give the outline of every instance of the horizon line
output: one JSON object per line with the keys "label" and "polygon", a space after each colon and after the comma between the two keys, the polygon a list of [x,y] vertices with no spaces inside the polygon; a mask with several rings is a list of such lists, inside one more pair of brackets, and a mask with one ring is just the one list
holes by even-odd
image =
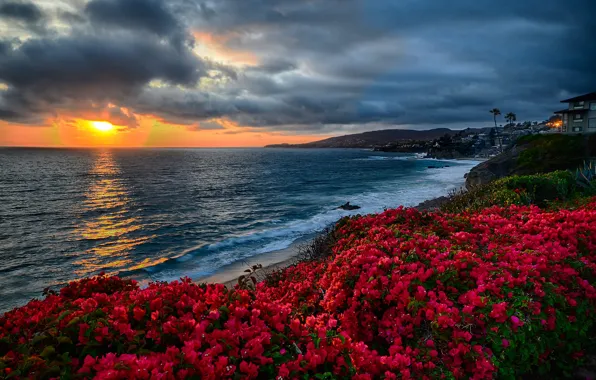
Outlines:
{"label": "horizon line", "polygon": [[265,148],[265,146],[222,146],[218,147],[192,146],[185,147],[183,146],[39,146],[17,145],[0,145],[0,149],[13,148],[24,149],[28,148],[33,149],[232,149],[255,148]]}

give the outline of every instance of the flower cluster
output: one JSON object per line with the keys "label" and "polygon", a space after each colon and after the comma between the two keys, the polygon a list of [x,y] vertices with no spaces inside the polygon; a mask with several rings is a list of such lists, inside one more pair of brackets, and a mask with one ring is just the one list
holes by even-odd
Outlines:
{"label": "flower cluster", "polygon": [[251,289],[226,289],[222,284],[198,285],[187,279],[170,283],[154,283],[141,290],[134,281],[102,276],[73,283],[56,293],[0,316],[0,378],[29,378],[168,379],[277,378],[431,379],[515,377],[538,370],[569,371],[593,348],[591,337],[596,331],[596,200],[575,210],[545,211],[533,206],[492,207],[481,211],[458,213],[421,213],[413,209],[398,208],[379,214],[343,220],[335,232],[339,239],[330,258],[297,264]]}

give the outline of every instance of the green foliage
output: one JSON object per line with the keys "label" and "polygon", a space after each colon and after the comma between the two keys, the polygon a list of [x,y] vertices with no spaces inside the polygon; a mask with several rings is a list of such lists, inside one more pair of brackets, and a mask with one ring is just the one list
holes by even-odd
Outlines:
{"label": "green foliage", "polygon": [[585,192],[592,195],[596,195],[596,161],[591,161],[589,162],[584,162],[584,165],[576,170],[575,177],[577,186],[583,188]]}
{"label": "green foliage", "polygon": [[497,205],[501,206],[516,205],[527,205],[534,204],[544,208],[554,201],[566,201],[584,194],[576,185],[575,177],[569,171],[557,171],[551,173],[531,175],[506,177],[463,193],[453,195],[448,203],[442,206],[442,210],[448,212],[459,212],[476,210]]}
{"label": "green foliage", "polygon": [[254,290],[255,287],[258,281],[256,275],[259,270],[263,268],[261,264],[256,264],[245,270],[246,275],[241,275],[237,280],[238,288],[243,289]]}
{"label": "green foliage", "polygon": [[514,172],[520,174],[527,174],[542,173],[559,170],[568,170],[579,166],[591,153],[592,139],[579,135],[548,134],[550,135],[535,135],[523,136],[517,140],[516,145],[525,148],[519,155]]}

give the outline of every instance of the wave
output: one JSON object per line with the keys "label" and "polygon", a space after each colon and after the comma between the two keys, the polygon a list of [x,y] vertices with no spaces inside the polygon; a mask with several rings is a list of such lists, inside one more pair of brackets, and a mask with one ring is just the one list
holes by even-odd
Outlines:
{"label": "wave", "polygon": [[419,158],[415,156],[367,156],[369,157],[359,158],[355,158],[351,160],[356,161],[377,161],[396,160],[415,160]]}
{"label": "wave", "polygon": [[[473,161],[439,160],[454,163],[448,167],[430,169],[425,168],[416,175],[412,175],[407,178],[400,178],[400,182],[390,181],[375,187],[375,191],[347,196],[331,196],[321,200],[324,205],[319,213],[304,219],[282,222],[278,220],[264,228],[253,230],[241,235],[230,236],[219,241],[189,248],[161,263],[133,271],[126,272],[124,275],[142,278],[149,276],[152,280],[169,281],[185,276],[198,279],[214,274],[220,268],[229,264],[263,254],[286,249],[299,239],[318,233],[334,223],[343,216],[376,213],[399,205],[414,206],[426,200],[445,195],[450,191],[458,189],[464,182],[464,175],[477,163]],[[360,209],[349,211],[337,209],[338,205],[343,204],[347,200],[362,207]]]}

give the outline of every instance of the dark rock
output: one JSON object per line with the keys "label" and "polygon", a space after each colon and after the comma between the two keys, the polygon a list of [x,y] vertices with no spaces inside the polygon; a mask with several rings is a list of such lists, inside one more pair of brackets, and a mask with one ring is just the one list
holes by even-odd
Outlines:
{"label": "dark rock", "polygon": [[517,160],[521,151],[515,146],[486,161],[481,163],[470,170],[466,177],[466,188],[470,189],[474,187],[486,184],[496,179],[515,174],[514,170],[517,164]]}
{"label": "dark rock", "polygon": [[345,204],[338,207],[338,209],[347,210],[351,210],[360,209],[360,206],[354,205],[350,205],[350,202],[346,202]]}
{"label": "dark rock", "polygon": [[437,198],[436,198],[425,201],[421,203],[418,206],[414,207],[420,211],[431,211],[438,210],[441,206],[449,201],[449,197],[442,196]]}

